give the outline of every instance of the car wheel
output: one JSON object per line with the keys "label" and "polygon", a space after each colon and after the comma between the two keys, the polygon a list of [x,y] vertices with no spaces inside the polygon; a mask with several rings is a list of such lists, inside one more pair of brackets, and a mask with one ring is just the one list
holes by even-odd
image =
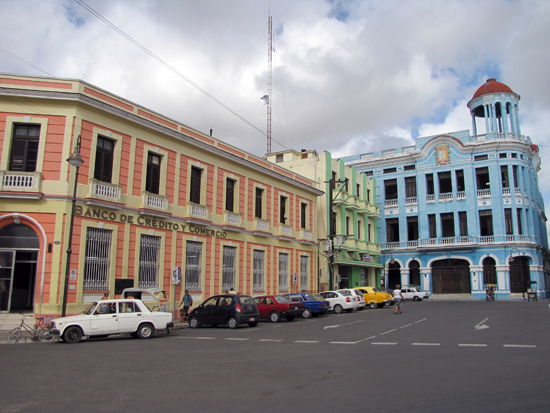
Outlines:
{"label": "car wheel", "polygon": [[192,328],[198,328],[199,326],[199,322],[197,318],[195,317],[191,317],[188,321],[189,326]]}
{"label": "car wheel", "polygon": [[338,304],[334,306],[334,311],[337,315],[338,314],[342,313],[343,309],[344,308],[340,305]]}
{"label": "car wheel", "polygon": [[273,322],[279,322],[280,320],[280,314],[277,312],[275,311],[270,314],[270,320]]}
{"label": "car wheel", "polygon": [[287,321],[293,321],[295,318],[295,316],[287,316],[285,317]]}
{"label": "car wheel", "polygon": [[312,312],[309,308],[305,308],[302,314],[302,315],[304,318],[308,318],[312,317]]}
{"label": "car wheel", "polygon": [[377,308],[378,306],[376,302],[371,302],[369,305],[370,308],[373,309]]}
{"label": "car wheel", "polygon": [[230,329],[234,329],[238,328],[239,324],[236,318],[234,317],[230,317],[228,321],[228,326]]}
{"label": "car wheel", "polygon": [[413,301],[420,301],[420,298],[416,296],[414,296],[413,299]]}
{"label": "car wheel", "polygon": [[154,334],[155,331],[152,325],[148,323],[143,323],[145,324],[142,324],[138,327],[137,334],[140,339],[144,339],[151,338]]}
{"label": "car wheel", "polygon": [[80,342],[83,334],[81,329],[78,327],[75,326],[67,328],[63,334],[63,338],[65,342],[72,344]]}
{"label": "car wheel", "polygon": [[250,322],[247,324],[251,327],[256,327],[258,324],[258,322],[256,321],[252,322]]}

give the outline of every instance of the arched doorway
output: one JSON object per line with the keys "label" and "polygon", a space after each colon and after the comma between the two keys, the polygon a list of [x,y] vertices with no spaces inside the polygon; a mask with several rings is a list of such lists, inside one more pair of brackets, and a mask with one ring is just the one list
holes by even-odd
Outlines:
{"label": "arched doorway", "polygon": [[401,275],[400,264],[396,262],[392,263],[390,263],[388,267],[388,282],[386,288],[388,288],[392,289],[396,287],[396,285],[401,284]]}
{"label": "arched doorway", "polygon": [[32,229],[22,224],[13,224],[5,227],[0,230],[0,312],[19,312],[28,311],[33,309],[37,267],[40,243],[38,237]]}
{"label": "arched doorway", "polygon": [[471,290],[470,269],[468,261],[459,259],[448,259],[436,261],[432,265],[433,294],[470,294]]}
{"label": "arched doorway", "polygon": [[419,262],[415,260],[416,261],[411,261],[409,264],[409,284],[412,286],[420,286],[421,284],[420,271],[420,266]]}
{"label": "arched doorway", "polygon": [[523,256],[519,257],[514,257],[513,261],[511,261],[509,265],[510,269],[510,293],[523,293],[527,292],[527,289],[531,288],[530,283],[530,277],[529,258]]}
{"label": "arched doorway", "polygon": [[490,257],[486,257],[483,261],[483,280],[485,285],[490,284],[497,284],[497,282],[496,263],[494,259]]}

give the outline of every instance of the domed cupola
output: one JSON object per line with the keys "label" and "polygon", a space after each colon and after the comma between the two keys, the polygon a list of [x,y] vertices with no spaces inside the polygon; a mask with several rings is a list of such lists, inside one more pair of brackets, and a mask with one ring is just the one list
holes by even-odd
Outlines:
{"label": "domed cupola", "polygon": [[494,138],[517,138],[521,135],[518,108],[520,96],[513,92],[511,88],[493,78],[487,80],[485,84],[479,87],[468,104],[472,118],[472,130],[473,136],[477,136],[478,132],[476,122],[476,118],[485,118],[485,134],[499,134]]}

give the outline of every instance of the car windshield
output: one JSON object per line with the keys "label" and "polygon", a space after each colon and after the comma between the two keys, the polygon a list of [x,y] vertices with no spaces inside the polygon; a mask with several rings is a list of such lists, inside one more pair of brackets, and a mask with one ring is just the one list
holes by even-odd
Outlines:
{"label": "car windshield", "polygon": [[254,300],[249,296],[240,296],[239,299],[238,298],[240,304],[254,304]]}
{"label": "car windshield", "polygon": [[280,296],[275,296],[276,301],[279,303],[288,303],[290,302],[288,298],[284,296],[282,296],[278,295]]}
{"label": "car windshield", "polygon": [[345,296],[350,296],[353,294],[348,290],[339,290],[338,292]]}
{"label": "car windshield", "polygon": [[325,297],[320,294],[315,294],[314,297],[319,300],[325,300]]}
{"label": "car windshield", "polygon": [[89,315],[93,314],[93,311],[97,305],[97,302],[92,302],[83,312],[83,314]]}
{"label": "car windshield", "polygon": [[292,302],[302,302],[303,300],[302,296],[297,294],[294,294],[292,295],[285,296]]}
{"label": "car windshield", "polygon": [[313,301],[319,299],[314,296],[314,295],[310,293],[306,293],[305,296],[307,300]]}

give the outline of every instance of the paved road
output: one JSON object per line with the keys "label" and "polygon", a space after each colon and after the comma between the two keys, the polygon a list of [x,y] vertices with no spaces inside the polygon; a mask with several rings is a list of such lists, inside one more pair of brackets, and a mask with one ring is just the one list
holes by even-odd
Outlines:
{"label": "paved road", "polygon": [[258,327],[184,329],[150,340],[138,340],[125,337],[83,342],[79,344],[45,343],[0,346],[0,363],[3,372],[0,393],[1,410],[7,412],[76,410],[85,412],[118,411],[254,412],[307,411],[359,412],[374,411],[411,412],[468,412],[549,411],[548,387],[550,383],[546,370],[550,360],[549,302],[424,302],[406,302],[400,315],[393,315],[393,307],[279,323],[262,322]]}

